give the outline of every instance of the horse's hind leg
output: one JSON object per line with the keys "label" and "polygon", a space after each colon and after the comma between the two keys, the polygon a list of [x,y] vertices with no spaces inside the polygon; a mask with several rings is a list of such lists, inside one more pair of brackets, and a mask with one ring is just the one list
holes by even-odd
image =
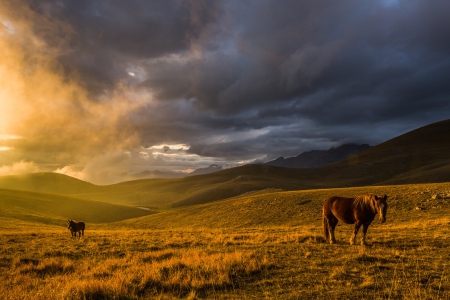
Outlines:
{"label": "horse's hind leg", "polygon": [[338,219],[334,216],[331,216],[333,217],[327,219],[329,234],[330,232],[330,242],[331,244],[335,244],[336,242],[334,231],[335,231],[335,227],[336,227],[338,223]]}
{"label": "horse's hind leg", "polygon": [[350,245],[354,245],[355,244],[355,240],[360,227],[361,227],[362,223],[361,222],[357,220],[354,224],[354,231],[350,239]]}
{"label": "horse's hind leg", "polygon": [[361,241],[361,245],[365,245],[363,246],[367,245],[366,240],[366,235],[368,228],[370,224],[363,224],[363,235]]}

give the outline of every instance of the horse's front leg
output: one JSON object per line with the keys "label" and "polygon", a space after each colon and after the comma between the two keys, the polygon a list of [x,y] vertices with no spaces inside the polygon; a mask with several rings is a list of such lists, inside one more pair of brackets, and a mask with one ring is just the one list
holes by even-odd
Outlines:
{"label": "horse's front leg", "polygon": [[366,235],[368,228],[370,224],[370,223],[368,224],[363,224],[363,235],[361,241],[361,245],[365,245],[363,246],[367,245],[366,240]]}
{"label": "horse's front leg", "polygon": [[362,224],[361,222],[357,220],[354,224],[354,231],[350,239],[350,245],[354,245],[355,243],[356,238],[358,231]]}

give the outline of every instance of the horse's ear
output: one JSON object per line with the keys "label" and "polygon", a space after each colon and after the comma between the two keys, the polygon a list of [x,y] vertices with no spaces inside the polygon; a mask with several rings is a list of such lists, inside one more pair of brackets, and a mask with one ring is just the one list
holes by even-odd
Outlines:
{"label": "horse's ear", "polygon": [[387,196],[385,193],[384,198],[385,202],[386,201],[388,197]]}
{"label": "horse's ear", "polygon": [[375,195],[375,200],[378,200],[378,197],[379,196]]}

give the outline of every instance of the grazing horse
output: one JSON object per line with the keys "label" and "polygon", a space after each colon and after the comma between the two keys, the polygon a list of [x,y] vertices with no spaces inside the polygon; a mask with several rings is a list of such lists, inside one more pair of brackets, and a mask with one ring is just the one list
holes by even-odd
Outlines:
{"label": "grazing horse", "polygon": [[77,231],[78,233],[78,238],[80,238],[82,236],[84,236],[85,224],[85,223],[81,221],[79,222],[73,221],[75,220],[68,220],[68,228],[71,232],[71,236],[72,238],[77,236]]}
{"label": "grazing horse", "polygon": [[386,221],[387,206],[387,196],[380,197],[372,194],[359,195],[355,198],[347,198],[334,196],[326,200],[323,205],[323,229],[325,241],[330,237],[330,243],[332,244],[336,243],[334,232],[335,228],[339,220],[347,224],[354,224],[354,232],[350,239],[350,244],[354,245],[359,228],[363,225],[363,236],[361,240],[361,245],[366,245],[366,234],[369,226],[374,219],[376,214],[378,213],[380,222],[383,223]]}

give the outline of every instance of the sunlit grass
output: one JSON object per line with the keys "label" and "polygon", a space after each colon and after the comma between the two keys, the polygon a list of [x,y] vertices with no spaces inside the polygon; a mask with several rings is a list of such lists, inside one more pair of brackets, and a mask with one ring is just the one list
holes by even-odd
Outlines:
{"label": "sunlit grass", "polygon": [[[42,231],[37,237],[25,233],[2,236],[2,244],[7,245],[0,254],[0,267],[2,272],[0,276],[5,284],[0,290],[0,299],[46,299],[50,297],[56,299],[135,299],[145,296],[169,295],[175,297],[182,297],[232,289],[243,278],[252,278],[260,275],[274,265],[263,251],[247,249],[217,249],[214,244],[192,247],[188,246],[175,235],[165,240],[163,231],[150,235],[160,242],[152,243],[153,238],[142,236],[145,232],[130,231],[117,239],[109,232],[91,232],[91,237],[77,241]],[[202,237],[203,233],[193,233],[198,239]]]}
{"label": "sunlit grass", "polygon": [[0,299],[180,299],[256,299],[450,299],[450,280],[448,252],[450,230],[446,225],[446,219],[414,223],[408,230],[402,224],[377,228],[368,237],[369,246],[348,246],[349,226],[341,226],[337,245],[328,245],[320,235],[320,227],[283,227],[199,230],[97,230],[88,232],[81,240],[71,240],[68,232],[62,230],[54,232],[46,230],[34,234],[26,231],[11,234],[3,233],[0,237],[0,278],[4,284],[0,287]]}

